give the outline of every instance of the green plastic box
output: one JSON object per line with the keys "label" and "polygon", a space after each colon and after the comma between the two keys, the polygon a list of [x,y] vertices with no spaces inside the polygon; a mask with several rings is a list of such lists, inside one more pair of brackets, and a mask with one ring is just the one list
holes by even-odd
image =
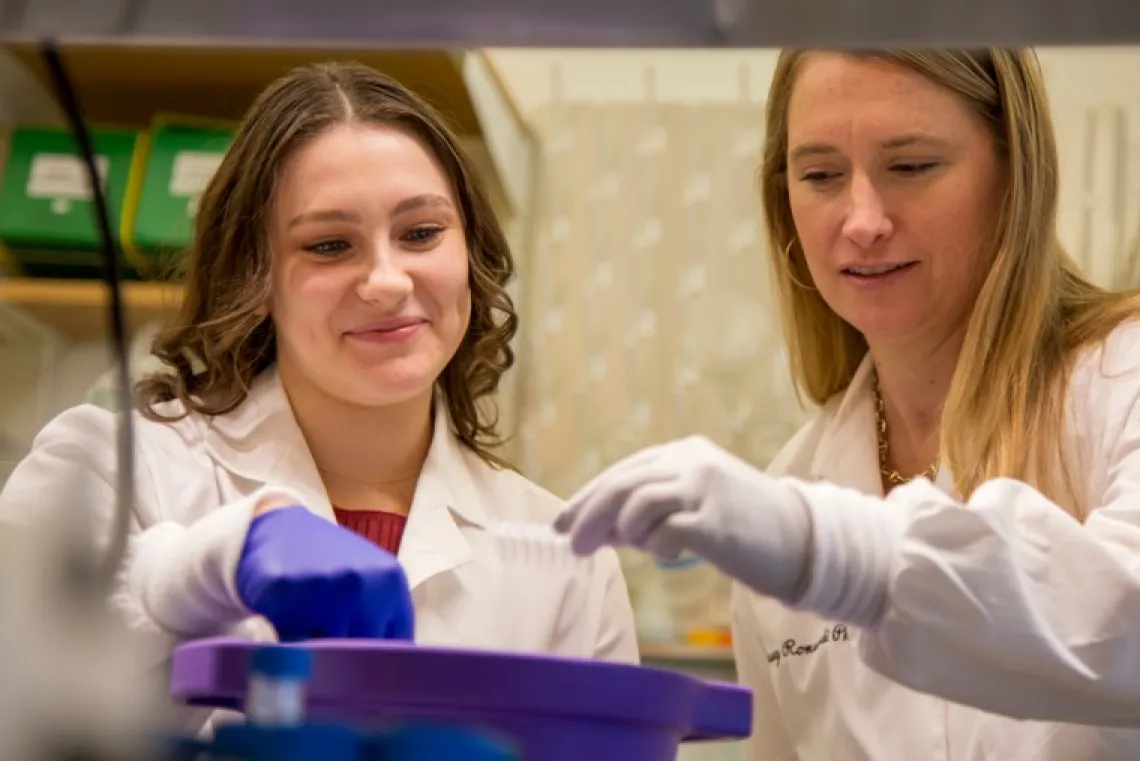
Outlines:
{"label": "green plastic box", "polygon": [[149,276],[167,278],[192,240],[198,200],[217,168],[234,138],[234,131],[228,128],[156,123],[152,128],[148,139],[144,144],[145,161],[138,198],[130,198],[124,216],[124,241],[131,258],[142,263]]}
{"label": "green plastic box", "polygon": [[[104,271],[103,253],[86,168],[70,133],[64,129],[48,127],[19,127],[12,131],[7,161],[0,184],[0,241],[6,250],[6,261],[20,274],[32,277],[98,278]],[[129,191],[139,133],[138,129],[94,127],[91,132],[104,189],[124,276],[136,277],[137,271],[122,250],[122,214]]]}

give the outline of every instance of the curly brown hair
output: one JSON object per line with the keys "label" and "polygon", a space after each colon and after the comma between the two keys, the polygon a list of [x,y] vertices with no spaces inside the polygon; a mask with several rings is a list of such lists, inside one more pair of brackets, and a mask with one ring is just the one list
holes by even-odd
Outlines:
{"label": "curly brown hair", "polygon": [[[507,239],[471,163],[440,115],[428,104],[391,78],[356,63],[328,63],[295,69],[269,86],[252,104],[218,170],[200,198],[193,244],[180,268],[185,290],[178,321],[157,337],[152,350],[169,368],[141,380],[135,387],[135,403],[146,418],[168,423],[194,412],[215,416],[235,410],[247,398],[253,379],[276,361],[275,326],[266,311],[270,287],[266,216],[280,169],[300,145],[334,126],[349,123],[397,125],[421,139],[447,172],[459,210],[469,251],[472,304],[469,327],[457,351],[436,382],[449,410],[453,431],[463,443],[490,464],[506,465],[489,451],[502,443],[492,397],[515,358],[510,345],[519,320],[505,287],[514,275],[514,263]],[[178,399],[183,409],[174,416],[158,410],[159,404]]]}

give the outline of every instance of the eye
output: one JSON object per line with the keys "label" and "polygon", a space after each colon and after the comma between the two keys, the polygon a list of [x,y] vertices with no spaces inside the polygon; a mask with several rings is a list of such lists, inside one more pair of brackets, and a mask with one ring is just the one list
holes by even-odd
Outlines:
{"label": "eye", "polygon": [[307,245],[303,246],[303,250],[317,255],[323,257],[333,257],[341,254],[348,250],[350,246],[348,242],[342,239],[333,239]]}
{"label": "eye", "polygon": [[838,173],[821,170],[807,171],[801,175],[801,181],[811,184],[820,185],[833,180],[838,177]]}
{"label": "eye", "polygon": [[445,231],[445,227],[435,226],[421,226],[408,231],[400,239],[414,246],[422,247],[427,246],[436,241]]}
{"label": "eye", "polygon": [[937,162],[905,162],[892,165],[892,170],[905,176],[912,176],[921,174],[928,171],[938,165]]}

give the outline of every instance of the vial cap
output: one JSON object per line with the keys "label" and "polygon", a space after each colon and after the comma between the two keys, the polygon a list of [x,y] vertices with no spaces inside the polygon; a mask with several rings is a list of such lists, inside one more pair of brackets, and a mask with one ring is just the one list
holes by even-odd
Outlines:
{"label": "vial cap", "polygon": [[250,666],[253,673],[263,677],[299,680],[304,680],[308,678],[311,672],[311,655],[309,651],[298,647],[273,645],[258,648],[253,653]]}

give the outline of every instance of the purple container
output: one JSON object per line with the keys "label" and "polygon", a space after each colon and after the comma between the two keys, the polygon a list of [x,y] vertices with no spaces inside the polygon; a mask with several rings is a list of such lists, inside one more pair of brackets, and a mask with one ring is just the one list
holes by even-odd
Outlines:
{"label": "purple container", "polygon": [[[308,718],[377,728],[406,721],[440,721],[496,733],[517,743],[526,761],[673,761],[680,742],[745,738],[751,733],[752,699],[750,691],[737,685],[706,681],[667,670],[560,657],[435,648],[381,640],[314,640],[303,645],[314,657],[307,701]],[[173,699],[188,704],[242,710],[251,655],[262,644],[229,637],[188,642],[174,652],[170,689]]]}

